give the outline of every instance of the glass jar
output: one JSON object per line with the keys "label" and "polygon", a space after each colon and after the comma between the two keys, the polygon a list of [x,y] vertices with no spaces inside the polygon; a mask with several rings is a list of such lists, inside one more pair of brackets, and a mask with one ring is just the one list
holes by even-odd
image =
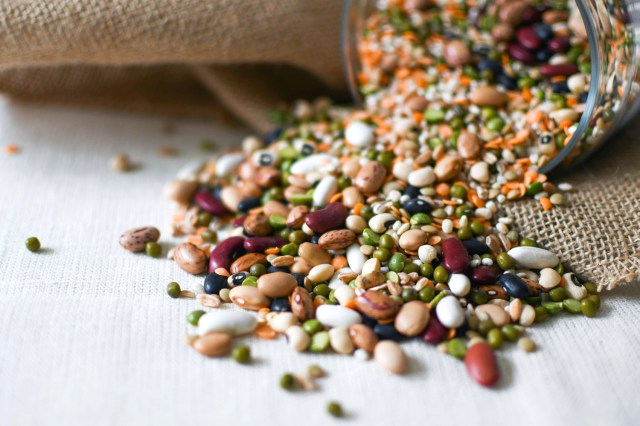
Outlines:
{"label": "glass jar", "polygon": [[[498,0],[494,1],[396,0],[347,0],[343,16],[342,39],[345,68],[354,98],[366,108],[370,99],[414,70],[428,70],[426,88],[414,82],[420,94],[429,93],[429,87],[457,72],[461,81],[470,84],[466,94],[442,92],[425,96],[430,101],[441,101],[448,109],[461,96],[470,98],[471,88],[478,84],[491,86],[508,95],[509,103],[498,108],[499,113],[512,119],[505,127],[510,134],[486,132],[485,139],[527,134],[524,142],[541,172],[564,170],[583,161],[634,117],[639,107],[638,61],[640,44],[634,42],[634,30],[640,21],[640,4],[632,0]],[[473,113],[480,114],[467,103],[463,126],[473,126]],[[486,128],[471,128],[482,133]]]}

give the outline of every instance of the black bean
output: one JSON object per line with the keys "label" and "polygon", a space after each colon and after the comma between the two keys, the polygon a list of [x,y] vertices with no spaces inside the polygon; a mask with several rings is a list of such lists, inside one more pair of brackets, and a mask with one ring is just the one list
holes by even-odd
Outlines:
{"label": "black bean", "polygon": [[214,272],[207,275],[204,281],[204,287],[205,293],[210,294],[219,294],[221,289],[227,288],[227,278]]}
{"label": "black bean", "polygon": [[380,340],[387,340],[400,341],[404,339],[404,336],[397,331],[393,324],[378,324],[373,327],[374,333],[378,336]]}
{"label": "black bean", "polygon": [[497,77],[497,82],[503,86],[508,90],[516,90],[518,86],[517,85],[517,80],[505,74],[502,74]]}
{"label": "black bean", "polygon": [[560,94],[565,94],[570,92],[570,91],[566,82],[567,81],[560,81],[552,83],[552,89],[553,93]]}
{"label": "black bean", "polygon": [[409,197],[414,198],[418,197],[420,194],[420,189],[416,187],[409,185],[405,188],[404,193],[404,195],[408,195]]}
{"label": "black bean", "polygon": [[282,272],[289,273],[289,269],[285,267],[276,267],[272,265],[268,267],[267,272],[268,273],[278,272]]}
{"label": "black bean", "polygon": [[519,298],[525,298],[531,296],[531,291],[522,278],[514,274],[502,274],[498,280],[501,285],[510,297]]}
{"label": "black bean", "polygon": [[297,285],[301,287],[305,287],[305,282],[304,284],[305,279],[305,275],[298,273],[291,273],[292,277],[293,275],[297,282]]}
{"label": "black bean", "polygon": [[265,144],[269,145],[277,140],[278,140],[284,129],[281,127],[279,127],[268,133],[264,138],[264,140]]}
{"label": "black bean", "polygon": [[490,252],[489,246],[482,242],[477,240],[463,240],[463,244],[467,250],[470,255],[480,255],[485,254]]}
{"label": "black bean", "polygon": [[535,57],[538,62],[546,62],[550,59],[553,54],[550,50],[549,50],[545,48],[544,49],[540,49],[535,52]]}
{"label": "black bean", "polygon": [[259,198],[252,197],[248,197],[240,201],[237,206],[238,211],[245,213],[254,208],[259,207],[261,202]]}
{"label": "black bean", "polygon": [[280,297],[282,298],[277,298],[273,299],[271,304],[270,306],[270,310],[276,312],[280,312],[291,311],[291,306],[288,298],[286,297]]}
{"label": "black bean", "polygon": [[426,200],[418,198],[414,198],[404,203],[402,207],[411,215],[419,213],[423,213],[427,214],[431,212],[432,208],[431,204],[426,201]]}
{"label": "black bean", "polygon": [[243,281],[247,278],[247,273],[245,272],[240,272],[235,274],[234,274],[227,279],[227,282],[229,285],[236,286],[242,285]]}
{"label": "black bean", "polygon": [[549,40],[554,37],[554,33],[552,27],[545,23],[540,23],[534,26],[534,30],[536,34],[540,39],[544,41]]}
{"label": "black bean", "polygon": [[477,67],[478,72],[482,73],[484,71],[488,70],[492,72],[495,77],[503,73],[503,68],[501,63],[497,61],[489,59],[484,59],[478,62]]}

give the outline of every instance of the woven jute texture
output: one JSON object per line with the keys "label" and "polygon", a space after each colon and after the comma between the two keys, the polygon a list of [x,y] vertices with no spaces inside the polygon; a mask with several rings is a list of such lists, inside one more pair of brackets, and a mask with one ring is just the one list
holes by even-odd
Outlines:
{"label": "woven jute texture", "polygon": [[634,123],[610,141],[586,163],[575,170],[554,178],[557,182],[566,181],[573,185],[572,191],[567,194],[569,206],[544,212],[536,201],[526,201],[507,204],[506,214],[514,219],[518,229],[525,236],[531,236],[544,246],[559,254],[562,260],[583,279],[588,279],[602,287],[610,289],[618,285],[640,280],[640,150],[639,123]]}
{"label": "woven jute texture", "polygon": [[260,131],[269,130],[268,113],[279,101],[290,100],[298,96],[311,97],[322,94],[337,95],[346,92],[342,69],[339,40],[342,0],[266,0],[0,0],[0,90],[20,98],[131,109],[176,115],[220,115],[221,105],[245,123]]}
{"label": "woven jute texture", "polygon": [[[0,0],[0,90],[22,99],[114,107],[176,115],[202,115],[221,118],[227,112],[259,131],[269,130],[268,112],[283,101],[322,94],[336,97],[346,92],[340,50],[341,0],[128,0]],[[611,143],[586,165],[563,178],[573,183],[575,190],[568,195],[570,206],[544,213],[535,201],[508,204],[506,212],[514,218],[519,231],[560,254],[564,262],[583,277],[607,288],[637,280],[640,272],[640,140],[632,128]]]}

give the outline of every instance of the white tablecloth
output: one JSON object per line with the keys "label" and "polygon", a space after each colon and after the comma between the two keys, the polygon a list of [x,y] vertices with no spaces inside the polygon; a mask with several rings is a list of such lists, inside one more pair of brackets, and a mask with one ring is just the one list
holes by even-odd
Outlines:
{"label": "white tablecloth", "polygon": [[[219,424],[320,425],[338,424],[324,412],[327,400],[341,400],[350,417],[344,424],[391,425],[493,424],[640,425],[640,289],[636,284],[606,294],[597,319],[563,315],[532,329],[531,334],[541,350],[528,355],[513,347],[498,353],[503,376],[497,389],[483,389],[470,380],[462,363],[416,341],[404,345],[411,358],[411,372],[405,377],[392,377],[373,363],[336,355],[298,355],[281,341],[249,341],[256,360],[251,366],[239,366],[230,359],[204,359],[185,344],[186,314],[199,306],[194,300],[171,300],[164,291],[167,283],[176,279],[185,289],[201,280],[183,273],[171,261],[127,253],[116,243],[121,232],[132,227],[151,224],[165,231],[161,240],[169,245],[168,221],[169,207],[160,194],[164,185],[186,161],[202,155],[197,146],[203,138],[237,144],[239,133],[207,123],[178,120],[174,134],[163,133],[163,121],[157,118],[12,104],[0,99],[0,145],[15,143],[24,149],[19,155],[0,155],[0,424],[123,425]],[[278,377],[285,371],[301,372],[313,362],[330,371],[319,392],[290,394],[278,388]],[[107,167],[108,158],[123,150],[142,164],[137,171],[120,175]],[[35,255],[25,250],[24,239],[32,235],[39,237],[45,249]],[[170,159],[157,154],[161,146],[177,146],[182,155]]]}

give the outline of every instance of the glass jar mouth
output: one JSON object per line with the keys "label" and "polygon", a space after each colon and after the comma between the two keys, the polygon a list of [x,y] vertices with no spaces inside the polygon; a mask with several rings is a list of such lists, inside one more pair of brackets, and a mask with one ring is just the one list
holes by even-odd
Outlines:
{"label": "glass jar mouth", "polygon": [[[585,108],[573,134],[568,143],[558,153],[554,158],[540,168],[540,172],[545,174],[551,172],[564,162],[572,151],[577,147],[585,134],[592,116],[598,105],[598,89],[601,83],[601,64],[599,59],[598,40],[594,20],[585,0],[575,0],[577,6],[584,24],[587,36],[590,56],[590,85],[585,104]],[[362,107],[363,103],[362,97],[358,90],[358,79],[359,61],[357,41],[362,29],[358,26],[362,21],[357,18],[370,11],[365,10],[366,3],[371,4],[360,0],[345,0],[343,6],[340,38],[343,68],[343,72],[349,88],[352,98],[356,105]],[[581,162],[578,161],[562,171],[569,170]]]}

